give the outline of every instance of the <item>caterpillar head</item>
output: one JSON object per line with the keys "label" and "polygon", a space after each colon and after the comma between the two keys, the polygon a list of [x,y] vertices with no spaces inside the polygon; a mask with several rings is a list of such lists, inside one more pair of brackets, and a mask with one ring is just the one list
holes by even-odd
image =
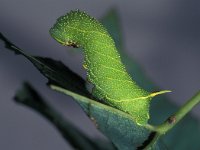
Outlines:
{"label": "caterpillar head", "polygon": [[[72,15],[64,15],[66,16],[62,16],[59,18],[57,20],[53,27],[51,28],[49,32],[50,32],[51,36],[57,41],[63,45],[71,46],[76,47],[77,44],[78,43],[73,41],[77,41],[73,38],[76,36],[74,32],[72,32],[72,28],[75,28],[75,21],[73,21],[69,18],[71,18],[70,16]],[[68,13],[71,14],[71,13],[72,12]]]}
{"label": "caterpillar head", "polygon": [[75,47],[84,46],[85,43],[92,41],[90,40],[91,36],[87,34],[87,31],[95,31],[107,34],[107,32],[103,26],[94,18],[89,16],[89,15],[84,12],[77,10],[75,11],[71,11],[65,15],[58,18],[56,22],[53,27],[49,31],[52,37],[57,41],[63,45],[71,46]]}

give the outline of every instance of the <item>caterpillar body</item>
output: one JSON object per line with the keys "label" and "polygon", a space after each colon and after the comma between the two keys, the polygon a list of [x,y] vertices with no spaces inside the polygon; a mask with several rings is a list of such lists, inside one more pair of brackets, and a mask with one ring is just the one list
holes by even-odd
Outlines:
{"label": "caterpillar body", "polygon": [[136,122],[141,125],[146,124],[149,118],[149,107],[151,98],[159,94],[165,93],[169,91],[163,91],[154,93],[150,93],[139,87],[132,79],[125,69],[118,52],[116,48],[113,40],[105,28],[96,19],[91,17],[84,12],[78,11],[72,11],[63,16],[61,16],[50,30],[51,36],[60,43],[67,46],[79,47],[83,48],[84,56],[84,62],[83,66],[87,71],[87,78],[94,86],[92,93],[95,97],[101,100],[105,103],[121,110],[131,115]]}

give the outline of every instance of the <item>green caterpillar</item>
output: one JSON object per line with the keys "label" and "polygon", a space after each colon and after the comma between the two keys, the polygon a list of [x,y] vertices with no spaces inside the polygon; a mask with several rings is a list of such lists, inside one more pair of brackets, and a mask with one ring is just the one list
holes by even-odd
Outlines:
{"label": "green caterpillar", "polygon": [[149,118],[149,111],[150,99],[155,96],[159,94],[165,93],[170,91],[163,91],[150,94],[150,93],[141,88],[134,82],[130,76],[126,71],[124,66],[122,63],[114,42],[105,28],[96,19],[91,17],[84,12],[78,11],[72,11],[65,15],[60,17],[55,24],[50,30],[51,36],[60,43],[67,46],[79,47],[83,48],[84,53],[85,54],[83,67],[87,70],[87,78],[94,86],[92,93],[95,97],[110,105],[123,111],[131,115],[136,122],[141,125],[146,124]]}

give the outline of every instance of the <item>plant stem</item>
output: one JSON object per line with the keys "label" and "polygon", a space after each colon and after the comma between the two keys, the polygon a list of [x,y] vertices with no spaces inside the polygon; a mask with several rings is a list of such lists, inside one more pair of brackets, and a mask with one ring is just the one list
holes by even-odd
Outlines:
{"label": "plant stem", "polygon": [[157,132],[161,133],[159,134],[164,134],[170,130],[172,128],[187,114],[198,104],[200,103],[200,91],[198,92],[189,100],[174,114],[167,119],[164,123],[156,127]]}
{"label": "plant stem", "polygon": [[158,134],[155,134],[154,138],[152,140],[148,145],[148,146],[143,149],[145,150],[149,150],[153,149],[154,146],[160,137],[162,135]]}
{"label": "plant stem", "polygon": [[172,115],[162,124],[158,126],[147,125],[146,127],[151,130],[156,132],[155,136],[154,137],[151,141],[145,148],[145,150],[148,150],[152,149],[152,148],[160,137],[166,133],[171,129],[186,115],[197,105],[200,103],[200,91],[199,91],[179,109],[176,113]]}

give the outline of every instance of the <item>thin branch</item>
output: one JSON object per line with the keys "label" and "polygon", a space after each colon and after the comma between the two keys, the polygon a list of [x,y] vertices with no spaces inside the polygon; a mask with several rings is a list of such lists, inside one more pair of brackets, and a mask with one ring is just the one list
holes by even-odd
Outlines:
{"label": "thin branch", "polygon": [[152,148],[156,143],[159,138],[168,132],[180,121],[196,106],[200,103],[200,91],[199,91],[179,109],[176,113],[172,115],[162,124],[158,126],[147,125],[147,128],[149,128],[154,131],[156,131],[156,133],[154,137],[153,138],[150,143],[149,142],[145,148],[145,150],[148,150]]}
{"label": "thin branch", "polygon": [[160,134],[164,134],[174,127],[179,121],[183,119],[183,117],[189,113],[194,107],[200,103],[200,91],[197,93],[189,100],[174,114],[169,117],[164,123],[156,127],[156,129]]}

